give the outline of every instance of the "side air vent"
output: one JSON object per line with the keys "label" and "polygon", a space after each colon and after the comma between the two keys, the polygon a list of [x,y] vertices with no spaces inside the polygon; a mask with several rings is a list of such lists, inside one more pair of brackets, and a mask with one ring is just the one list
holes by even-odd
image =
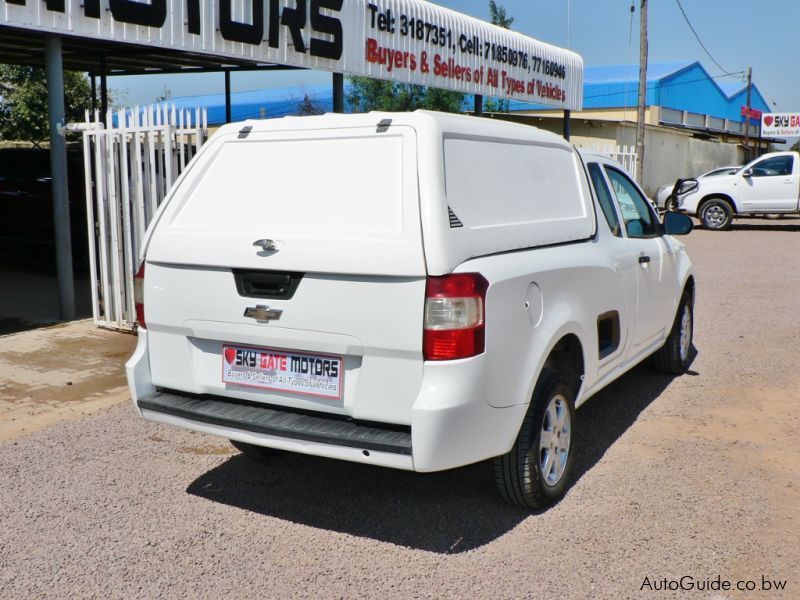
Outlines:
{"label": "side air vent", "polygon": [[459,219],[452,209],[448,205],[449,224],[451,228],[459,228],[463,227],[463,223]]}

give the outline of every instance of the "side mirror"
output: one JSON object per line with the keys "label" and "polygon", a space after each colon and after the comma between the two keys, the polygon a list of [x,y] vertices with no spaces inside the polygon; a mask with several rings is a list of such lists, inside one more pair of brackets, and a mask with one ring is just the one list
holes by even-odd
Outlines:
{"label": "side mirror", "polygon": [[685,235],[691,232],[694,226],[692,219],[685,214],[674,212],[666,212],[665,214],[662,228],[664,233],[668,235]]}
{"label": "side mirror", "polygon": [[752,168],[747,168],[742,171],[742,176],[747,178],[752,177],[753,173],[753,172]]}

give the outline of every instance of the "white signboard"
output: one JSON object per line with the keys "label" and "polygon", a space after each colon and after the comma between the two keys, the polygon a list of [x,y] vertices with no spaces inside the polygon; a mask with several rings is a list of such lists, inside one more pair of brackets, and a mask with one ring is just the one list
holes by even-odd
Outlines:
{"label": "white signboard", "polygon": [[768,137],[774,136],[783,137],[800,137],[800,113],[766,113],[762,115],[762,124],[761,135]]}
{"label": "white signboard", "polygon": [[582,107],[583,62],[579,55],[421,0],[149,0],[149,4],[139,0],[0,0],[0,36],[4,25],[70,35],[250,60],[256,63],[275,63],[431,86],[457,91],[523,100],[576,111]]}

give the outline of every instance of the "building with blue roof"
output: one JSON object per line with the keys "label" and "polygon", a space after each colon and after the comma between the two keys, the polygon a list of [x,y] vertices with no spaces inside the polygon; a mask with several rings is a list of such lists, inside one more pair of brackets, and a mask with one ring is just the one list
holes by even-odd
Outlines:
{"label": "building with blue roof", "polygon": [[[700,132],[739,135],[744,134],[744,120],[742,110],[746,105],[747,87],[744,82],[720,82],[709,74],[699,61],[649,64],[646,78],[646,122],[651,125],[677,126]],[[586,66],[584,76],[584,95],[583,110],[572,116],[593,118],[599,115],[627,120],[635,120],[638,91],[638,65]],[[756,85],[751,85],[751,107],[761,112],[770,112],[770,106]],[[522,114],[541,114],[549,112],[546,108],[515,101],[510,106],[511,112]],[[756,139],[760,134],[760,120],[752,119],[750,133]]]}
{"label": "building with blue roof", "polygon": [[[743,120],[741,109],[746,103],[747,88],[743,82],[719,83],[705,69],[699,61],[649,64],[647,76],[647,123],[653,125],[661,124],[674,125],[738,134],[743,133]],[[586,66],[584,76],[584,110],[573,114],[574,118],[595,117],[602,114],[625,120],[635,120],[638,84],[638,65]],[[333,102],[331,86],[313,86],[308,88],[273,88],[235,93],[231,95],[232,121],[238,121],[253,118],[272,118],[297,114],[305,99],[314,107],[325,112],[332,110]],[[178,108],[207,108],[209,125],[219,125],[225,123],[225,94],[216,94],[176,98],[169,101]],[[515,114],[543,114],[561,112],[549,108],[519,101],[510,101],[509,111]],[[769,113],[769,106],[756,85],[752,85],[751,107]],[[754,137],[758,137],[758,125],[754,120],[752,124]],[[465,110],[473,103],[466,101]]]}
{"label": "building with blue roof", "polygon": [[[312,86],[305,88],[275,88],[231,93],[231,118],[232,122],[254,119],[275,118],[300,114],[304,107],[311,107],[322,112],[331,112],[333,108],[333,95],[331,86]],[[226,104],[224,93],[174,98],[167,102],[179,109],[206,108],[209,126],[217,126],[226,123]]]}
{"label": "building with blue roof", "polygon": [[[742,109],[746,104],[747,88],[745,82],[722,82],[711,76],[699,61],[649,64],[647,74],[644,189],[652,194],[658,186],[680,177],[694,176],[718,166],[744,163],[749,154],[768,151],[770,143],[783,141],[760,138],[760,119],[751,119],[748,148],[744,147],[745,125]],[[583,111],[573,111],[571,119],[571,139],[576,145],[596,148],[620,156],[629,156],[635,148],[636,109],[638,90],[638,65],[586,66],[584,73],[584,94]],[[268,118],[331,111],[333,106],[332,88],[328,85],[304,88],[273,88],[231,94],[231,120],[238,121],[254,118]],[[512,100],[508,112],[486,114],[491,117],[526,123],[561,134],[563,130],[563,111]],[[209,126],[225,123],[225,94],[173,98],[169,103],[185,109],[207,108]],[[751,108],[770,113],[770,106],[756,84],[751,86]],[[473,105],[471,97],[466,97],[465,112]]]}
{"label": "building with blue roof", "polygon": [[[750,157],[770,150],[770,145],[784,140],[761,138],[760,119],[751,118],[747,133],[743,109],[747,103],[747,85],[743,82],[722,82],[711,76],[699,61],[650,64],[646,75],[644,181],[640,182],[648,193],[654,193],[659,186],[681,177],[691,177],[716,167],[744,163]],[[576,145],[593,148],[623,158],[635,153],[639,65],[585,67],[583,110],[571,114],[571,139]],[[532,125],[559,133],[563,132],[563,112],[512,100],[508,114],[494,116]],[[762,112],[771,112],[770,106],[756,84],[752,84],[750,108]]]}

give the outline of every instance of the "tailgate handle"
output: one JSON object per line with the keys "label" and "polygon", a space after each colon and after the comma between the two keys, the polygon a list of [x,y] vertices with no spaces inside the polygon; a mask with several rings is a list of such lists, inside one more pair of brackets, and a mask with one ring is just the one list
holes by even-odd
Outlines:
{"label": "tailgate handle", "polygon": [[291,299],[303,275],[302,273],[253,270],[234,270],[234,276],[239,294],[246,297],[274,299]]}

